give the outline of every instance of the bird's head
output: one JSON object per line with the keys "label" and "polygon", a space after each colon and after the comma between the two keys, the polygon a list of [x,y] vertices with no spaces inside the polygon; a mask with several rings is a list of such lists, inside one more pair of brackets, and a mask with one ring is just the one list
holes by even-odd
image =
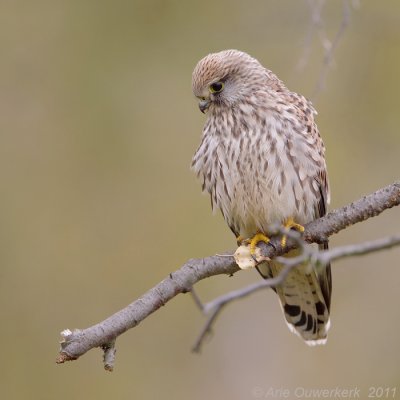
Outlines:
{"label": "bird's head", "polygon": [[246,96],[259,89],[260,81],[265,82],[267,71],[258,61],[247,54],[237,50],[227,50],[216,53],[211,53],[199,61],[193,72],[192,79],[192,87],[194,95],[199,99],[199,108],[204,113],[211,107],[226,106],[231,107]]}

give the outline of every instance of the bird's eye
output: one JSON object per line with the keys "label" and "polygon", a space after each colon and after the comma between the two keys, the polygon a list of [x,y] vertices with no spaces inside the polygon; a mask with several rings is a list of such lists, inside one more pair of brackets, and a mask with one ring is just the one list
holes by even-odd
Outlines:
{"label": "bird's eye", "polygon": [[222,82],[214,82],[216,83],[211,84],[209,88],[210,92],[213,93],[220,93],[224,88],[224,83]]}

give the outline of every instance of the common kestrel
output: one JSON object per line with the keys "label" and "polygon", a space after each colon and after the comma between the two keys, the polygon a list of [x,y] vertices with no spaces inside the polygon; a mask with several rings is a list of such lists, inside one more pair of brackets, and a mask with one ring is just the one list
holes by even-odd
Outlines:
{"label": "common kestrel", "polygon": [[[209,192],[213,209],[218,207],[231,230],[238,237],[250,240],[253,248],[260,239],[268,241],[272,226],[281,225],[298,228],[324,215],[329,201],[329,190],[325,157],[325,149],[314,119],[316,112],[311,103],[301,95],[290,91],[277,76],[248,54],[237,50],[227,50],[208,55],[198,62],[192,77],[192,89],[199,102],[199,109],[207,115],[201,142],[193,158],[192,167],[201,180],[203,189]],[[325,343],[329,326],[329,316],[331,293],[331,266],[317,270],[308,264],[301,264],[291,271],[283,284],[274,290],[278,294],[289,329],[300,336],[310,345]],[[275,260],[259,265],[259,271],[264,278],[277,276],[282,268]]]}

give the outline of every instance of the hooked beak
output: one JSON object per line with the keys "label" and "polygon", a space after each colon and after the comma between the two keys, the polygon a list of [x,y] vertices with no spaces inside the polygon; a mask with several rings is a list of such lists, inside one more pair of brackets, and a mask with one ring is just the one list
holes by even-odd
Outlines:
{"label": "hooked beak", "polygon": [[200,111],[204,114],[207,110],[208,109],[210,104],[210,100],[208,99],[203,99],[205,100],[200,100],[199,103],[199,107]]}

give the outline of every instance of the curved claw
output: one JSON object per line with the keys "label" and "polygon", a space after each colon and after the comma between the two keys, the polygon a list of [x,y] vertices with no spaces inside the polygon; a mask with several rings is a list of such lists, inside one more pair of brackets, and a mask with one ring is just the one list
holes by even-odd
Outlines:
{"label": "curved claw", "polygon": [[265,242],[267,245],[270,241],[270,240],[267,236],[262,233],[257,233],[257,234],[253,236],[253,237],[250,241],[250,253],[254,260],[254,256],[256,251],[256,247],[259,242]]}
{"label": "curved claw", "polygon": [[[284,225],[284,228],[287,229],[294,229],[299,232],[301,233],[305,230],[304,226],[301,225],[297,223],[292,219],[294,218],[288,218]],[[281,246],[284,247],[286,246],[287,240],[287,235],[283,235],[281,241]]]}

